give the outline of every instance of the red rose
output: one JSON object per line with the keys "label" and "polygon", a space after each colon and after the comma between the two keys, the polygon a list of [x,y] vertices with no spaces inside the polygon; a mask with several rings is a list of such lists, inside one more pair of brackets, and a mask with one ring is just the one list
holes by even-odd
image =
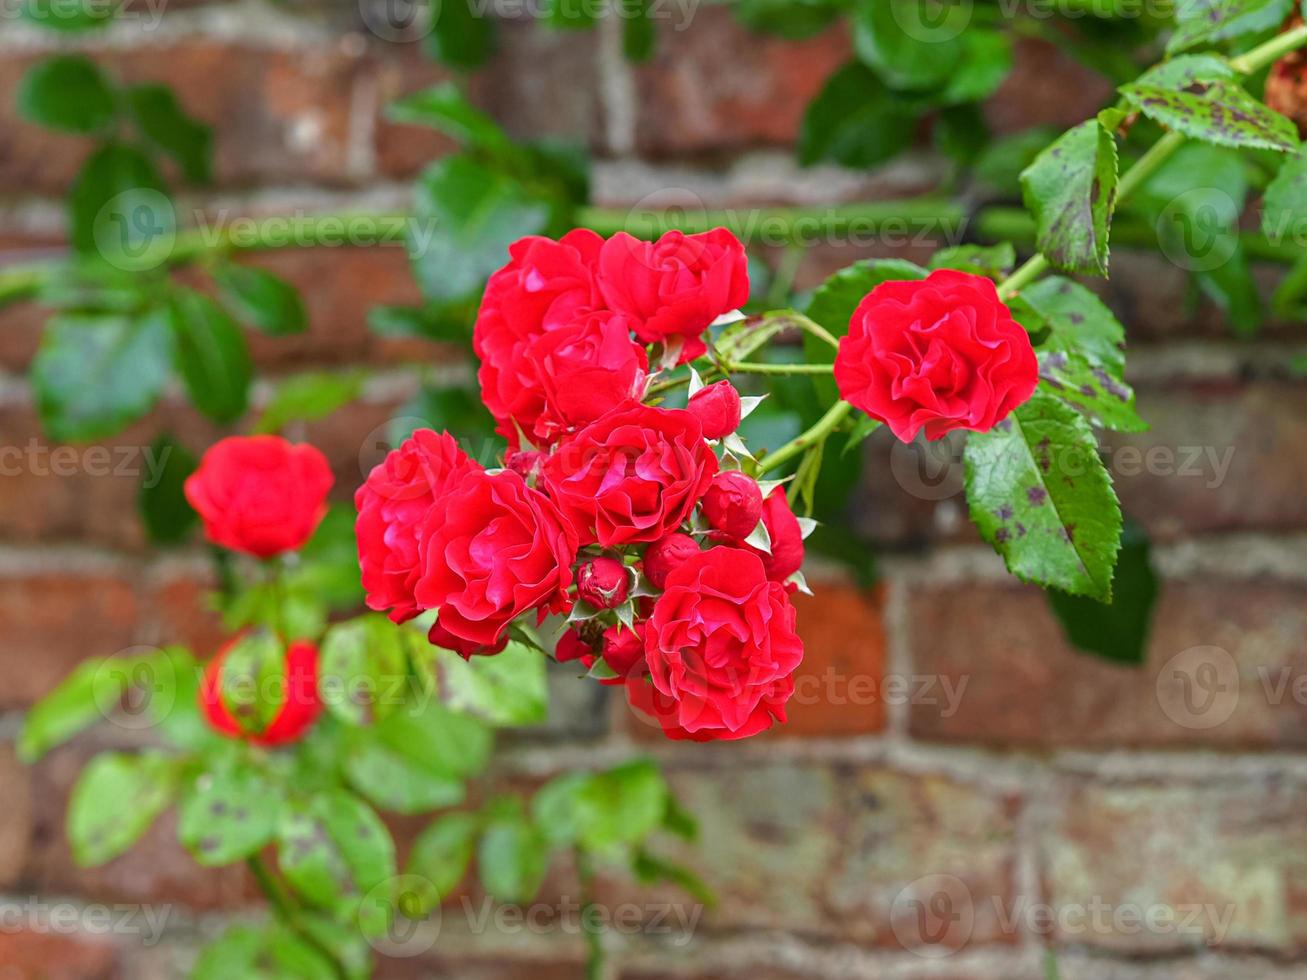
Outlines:
{"label": "red rose", "polygon": [[924,280],[883,282],[863,299],[852,316],[848,335],[841,339],[833,371],[843,398],[875,419],[883,421],[900,440],[909,441],[924,427],[927,439],[934,440],[957,428],[985,432],[1032,396],[1038,380],[1037,361],[1028,336],[999,298],[994,283],[985,277],[951,270],[935,270]]}
{"label": "red rose", "polygon": [[761,560],[751,552],[729,547],[715,547],[690,558],[668,576],[665,592],[657,601],[645,632],[645,653],[655,691],[676,703],[674,709],[658,714],[666,728],[723,739],[743,738],[771,726],[773,720],[784,721],[784,704],[793,692],[793,673],[802,659],[803,647],[795,631],[795,612],[782,585],[767,580]]}
{"label": "red rose", "polygon": [[[307,641],[294,642],[283,652],[279,641],[269,635],[243,634],[227,643],[206,666],[199,692],[201,712],[210,726],[223,735],[269,746],[292,742],[302,737],[321,712],[322,704],[318,690],[318,649]],[[269,677],[264,660],[271,657],[281,658],[278,683],[265,685]]]}
{"label": "red rose", "polygon": [[596,609],[613,609],[623,604],[629,595],[630,574],[621,562],[608,557],[597,557],[581,565],[577,573],[578,597]]}
{"label": "red rose", "polygon": [[724,471],[717,474],[703,497],[702,506],[703,515],[709,526],[733,538],[745,538],[755,530],[761,518],[764,505],[761,490],[756,481],[739,471]]}
{"label": "red rose", "polygon": [[645,349],[630,338],[631,323],[623,316],[606,311],[582,315],[569,323],[536,338],[524,351],[535,381],[504,399],[517,423],[539,443],[549,444],[571,431],[597,419],[610,409],[642,395],[649,365]]}
{"label": "red rose", "polygon": [[589,671],[601,655],[605,664],[616,676],[602,678],[599,682],[607,686],[623,685],[631,677],[642,677],[646,674],[644,647],[644,622],[636,622],[633,630],[619,624],[608,627],[596,635],[591,624],[587,624],[587,632],[600,647],[599,651],[582,637],[579,631],[570,628],[556,644],[555,659],[561,663],[577,660]]}
{"label": "red rose", "polygon": [[439,621],[450,634],[476,645],[494,647],[510,621],[529,610],[565,610],[577,548],[576,535],[549,499],[527,485],[520,475],[506,470],[492,474],[478,473],[467,475],[429,511],[421,533],[421,572],[413,593],[419,607],[439,609]]}
{"label": "red rose", "polygon": [[701,549],[696,541],[688,535],[680,533],[674,533],[648,546],[643,557],[643,567],[646,578],[655,588],[660,590],[664,588],[667,576],[677,567],[690,557],[699,553]]}
{"label": "red rose", "polygon": [[755,552],[762,560],[768,579],[782,583],[801,568],[805,551],[802,530],[788,503],[787,497],[782,487],[776,487],[766,499],[763,506],[762,520],[769,534],[771,553],[766,553],[740,541],[740,546]]}
{"label": "red rose", "polygon": [[301,547],[310,539],[327,510],[326,496],[334,480],[324,455],[312,445],[295,445],[276,435],[224,438],[207,449],[196,471],[184,482],[185,497],[202,518],[206,535],[211,542],[227,548],[266,558]]}
{"label": "red rose", "polygon": [[555,660],[559,663],[567,663],[572,661],[589,659],[586,666],[593,662],[594,652],[593,648],[582,639],[579,632],[574,628],[568,628],[558,640],[555,649]]}
{"label": "red rose", "polygon": [[582,546],[596,541],[604,547],[656,540],[677,529],[688,517],[717,471],[717,460],[702,437],[700,423],[685,410],[669,410],[633,403],[611,411],[564,442],[547,460],[542,471],[543,485],[577,530]]}
{"label": "red rose", "polygon": [[420,610],[412,594],[420,572],[421,541],[420,535],[433,502],[452,491],[466,474],[480,472],[482,468],[462,452],[451,435],[424,429],[417,431],[374,468],[354,496],[357,510],[356,535],[362,581],[368,607],[375,610],[390,610],[390,618],[399,624],[417,615]]}
{"label": "red rose", "polygon": [[509,638],[507,633],[503,634],[498,642],[489,646],[466,640],[452,633],[437,620],[428,630],[428,640],[431,644],[456,653],[466,660],[470,660],[473,655],[492,655],[502,652],[506,646]]}
{"label": "red rose", "polygon": [[502,422],[513,417],[508,403],[515,400],[520,376],[534,377],[524,351],[531,341],[542,334],[571,322],[578,314],[604,306],[592,275],[603,241],[596,233],[578,228],[557,241],[535,235],[521,239],[509,247],[510,262],[489,277],[473,332],[474,349],[481,362],[478,376],[485,405],[501,423],[501,431],[515,444],[517,439],[510,422],[505,431]]}
{"label": "red rose", "polygon": [[741,307],[749,300],[747,259],[743,245],[726,229],[722,228],[688,236],[678,231],[667,232],[655,242],[643,242],[621,231],[604,243],[598,261],[598,285],[608,307],[632,317],[637,338],[647,343],[684,343],[681,363],[700,356],[707,350],[701,336],[717,317]]}
{"label": "red rose", "polygon": [[687,409],[700,420],[706,439],[714,440],[721,439],[737,430],[741,422],[742,408],[740,395],[729,381],[723,380],[701,389],[688,399]]}

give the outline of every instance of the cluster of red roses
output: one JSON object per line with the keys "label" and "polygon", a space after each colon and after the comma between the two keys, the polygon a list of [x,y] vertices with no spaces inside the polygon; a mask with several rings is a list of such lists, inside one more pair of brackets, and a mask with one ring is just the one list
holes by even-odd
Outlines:
{"label": "cluster of red roses", "polygon": [[557,660],[579,660],[604,682],[624,685],[632,704],[655,717],[672,738],[743,738],[783,719],[802,651],[786,584],[803,560],[801,528],[779,488],[766,497],[756,480],[720,461],[713,445],[736,431],[741,417],[741,397],[726,381],[701,389],[683,410],[643,404],[650,351],[667,365],[701,355],[708,326],[748,300],[745,249],[724,229],[690,237],[676,231],[648,244],[621,233],[607,240],[582,229],[557,240],[524,238],[510,249],[511,261],[490,278],[474,332],[483,398],[511,447],[503,469],[485,469],[462,452],[449,434],[420,430],[374,469],[356,495],[359,558],[369,605],[402,623],[424,610],[438,610],[430,641],[468,656],[502,651],[515,618],[568,613],[569,627],[557,643]]}

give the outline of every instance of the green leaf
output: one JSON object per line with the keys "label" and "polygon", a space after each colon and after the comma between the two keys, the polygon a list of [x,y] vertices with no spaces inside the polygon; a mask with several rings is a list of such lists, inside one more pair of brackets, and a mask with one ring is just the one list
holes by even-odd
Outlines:
{"label": "green leaf", "polygon": [[65,313],[50,319],[31,367],[31,378],[44,431],[50,439],[61,441],[84,441],[112,435],[147,412],[157,400],[169,373],[173,352],[171,337],[164,321],[156,315],[128,316]]}
{"label": "green leaf", "polygon": [[1051,329],[1050,336],[1040,344],[1041,351],[1059,351],[1086,356],[1091,360],[1106,367],[1117,381],[1123,381],[1125,329],[1108,308],[1090,291],[1072,280],[1054,276],[1039,280],[1021,291],[1021,298]]}
{"label": "green leaf", "polygon": [[738,20],[755,32],[775,35],[791,40],[801,40],[815,35],[830,25],[841,12],[840,4],[829,0],[738,0],[730,6]]}
{"label": "green leaf", "polygon": [[409,856],[406,873],[425,879],[429,887],[420,890],[416,897],[418,903],[416,908],[407,911],[414,919],[425,915],[434,909],[457,888],[465,876],[474,850],[479,823],[474,815],[466,813],[450,813],[437,818],[417,837]]}
{"label": "green leaf", "polygon": [[177,163],[186,181],[198,184],[206,184],[212,179],[212,128],[194,119],[184,111],[170,88],[159,84],[135,85],[127,90],[127,104],[137,125],[147,140]]}
{"label": "green leaf", "polygon": [[1062,625],[1069,642],[1079,649],[1118,663],[1142,665],[1145,659],[1152,613],[1159,590],[1159,581],[1150,559],[1150,542],[1140,529],[1128,523],[1124,530],[1115,575],[1114,598],[1110,603],[1101,603],[1085,597],[1068,595],[1056,590],[1048,590],[1047,595],[1051,608]]}
{"label": "green leaf", "polygon": [[1095,118],[1070,130],[1044,151],[1020,176],[1025,203],[1035,217],[1037,246],[1052,265],[1062,270],[1106,276],[1108,267],[1109,235],[1118,178],[1118,165],[1115,139]]}
{"label": "green leaf", "polygon": [[623,52],[627,60],[634,63],[647,62],[652,56],[657,44],[657,30],[652,16],[653,0],[617,0],[616,8],[622,18],[623,38]]}
{"label": "green leaf", "polygon": [[984,538],[1002,554],[1010,571],[1023,580],[1106,601],[1111,599],[1113,568],[1120,541],[1121,515],[1110,477],[1099,457],[1093,434],[1086,420],[1050,394],[1040,391],[988,433],[970,433],[964,453],[966,490],[972,518]]}
{"label": "green leaf", "polygon": [[409,677],[408,660],[404,633],[384,616],[370,614],[330,627],[322,641],[319,672],[319,687],[328,710],[349,725],[371,725],[384,718],[404,702]]}
{"label": "green leaf", "polygon": [[993,95],[1011,71],[1014,61],[1012,42],[1008,35],[999,31],[971,29],[962,36],[963,48],[957,69],[950,74],[944,88],[936,97],[941,104],[953,105],[984,100]]}
{"label": "green leaf", "polygon": [[977,181],[991,189],[1015,196],[1019,187],[1020,175],[1059,134],[1054,130],[1044,127],[1034,127],[1022,132],[994,140],[976,159],[974,166]]}
{"label": "green leaf", "polygon": [[178,838],[200,865],[219,866],[239,861],[255,853],[272,840],[276,833],[282,801],[281,791],[264,773],[248,763],[239,763],[215,771],[203,772],[184,790],[179,805]]}
{"label": "green leaf", "polygon": [[964,35],[971,19],[970,9],[963,5],[949,5],[928,21],[918,0],[860,0],[855,7],[853,18],[855,49],[859,58],[870,67],[892,88],[903,90],[927,90],[941,87],[957,71],[965,52]]}
{"label": "green leaf", "polygon": [[67,817],[67,831],[74,858],[79,866],[88,867],[106,863],[126,851],[149,827],[160,813],[171,803],[176,786],[177,769],[172,760],[158,753],[144,752],[139,754],[103,753],[93,759],[82,773],[72,792]]}
{"label": "green leaf", "polygon": [[272,336],[281,336],[303,332],[308,325],[307,314],[299,292],[289,283],[265,270],[233,263],[226,263],[214,268],[213,277],[221,292],[223,300],[241,320]]}
{"label": "green leaf", "polygon": [[1214,145],[1275,150],[1286,152],[1296,151],[1299,146],[1297,130],[1293,122],[1264,105],[1235,83],[1215,81],[1202,92],[1176,91],[1154,85],[1134,83],[1120,88],[1121,94],[1145,115],[1157,122],[1186,136]]}
{"label": "green leaf", "polygon": [[68,201],[71,243],[80,254],[97,254],[116,267],[134,271],[156,268],[169,256],[175,237],[175,215],[166,193],[166,187],[154,164],[137,149],[111,142],[104,145],[87,159],[69,191]]}
{"label": "green leaf", "polygon": [[498,901],[522,903],[530,901],[538,891],[548,867],[549,848],[545,838],[524,813],[518,801],[502,801],[487,822],[478,847],[478,869],[483,888]]}
{"label": "green leaf", "polygon": [[318,907],[332,911],[339,919],[359,915],[359,924],[366,935],[380,935],[387,926],[384,903],[362,903],[370,892],[396,876],[395,846],[388,831],[374,810],[352,794],[340,789],[322,789],[307,799],[291,800],[283,812],[278,829],[278,862],[288,883],[298,894]]}
{"label": "green leaf", "polygon": [[443,765],[431,766],[430,754],[401,740],[385,740],[385,734],[363,729],[351,729],[347,736],[343,767],[346,776],[353,787],[380,808],[404,814],[415,814],[458,804],[464,800],[465,787],[459,775]]}
{"label": "green leaf", "polygon": [[24,19],[45,29],[63,33],[74,34],[100,29],[111,23],[118,8],[101,0],[23,0],[21,12]]}
{"label": "green leaf", "polygon": [[1087,418],[1092,425],[1117,431],[1139,432],[1147,430],[1148,426],[1138,415],[1135,406],[1135,395],[1131,387],[1113,376],[1106,367],[1094,362],[1079,352],[1048,351],[1039,354],[1040,376],[1047,389]]}
{"label": "green leaf", "polygon": [[994,246],[963,245],[941,249],[930,259],[928,269],[954,269],[999,280],[1009,274],[1015,265],[1015,248],[1009,243],[1005,242]]}
{"label": "green leaf", "polygon": [[431,773],[466,779],[479,773],[487,764],[493,744],[493,734],[480,720],[456,711],[429,699],[415,698],[413,703],[392,714],[375,728],[376,741],[403,755],[413,764]]}
{"label": "green leaf", "polygon": [[390,306],[373,306],[368,313],[368,323],[371,330],[379,336],[390,338],[408,338],[463,345],[470,350],[476,311],[475,306],[463,303],[430,304],[420,307]]}
{"label": "green leaf", "polygon": [[244,336],[234,320],[213,299],[192,290],[178,287],[174,292],[168,306],[169,319],[176,345],[178,365],[193,403],[205,415],[218,422],[230,422],[240,417],[247,407],[252,368]]}
{"label": "green leaf", "polygon": [[1196,84],[1203,84],[1218,81],[1236,80],[1239,75],[1227,59],[1213,55],[1183,55],[1163,62],[1149,69],[1135,81],[1140,84],[1178,90],[1188,88]]}
{"label": "green leaf", "polygon": [[625,845],[640,842],[663,825],[669,797],[667,784],[657,766],[649,760],[637,760],[607,771],[594,774],[579,789],[575,798],[580,843],[588,849],[603,854],[613,854]]}
{"label": "green leaf", "polygon": [[19,113],[26,120],[53,129],[86,134],[105,130],[114,124],[117,114],[117,105],[111,84],[95,63],[80,55],[63,55],[49,58],[38,63],[28,70],[21,81],[17,95]]}
{"label": "green leaf", "polygon": [[1272,242],[1291,241],[1296,233],[1307,224],[1307,149],[1303,149],[1284,163],[1265,192],[1261,223],[1264,234]]}
{"label": "green leaf", "polygon": [[243,633],[227,650],[219,678],[219,697],[243,731],[251,732],[263,731],[281,710],[284,687],[286,650],[281,640],[268,629]]}
{"label": "green leaf", "polygon": [[536,651],[518,641],[511,641],[502,652],[492,657],[474,657],[466,661],[456,653],[437,648],[445,700],[451,708],[473,714],[495,725],[531,725],[545,722],[548,711],[548,694],[545,658]]}
{"label": "green leaf", "polygon": [[392,103],[387,110],[387,116],[395,122],[431,126],[447,134],[467,147],[480,149],[499,159],[508,159],[514,152],[513,143],[496,121],[469,102],[455,83],[449,82],[412,94]]}
{"label": "green leaf", "polygon": [[478,290],[489,275],[506,262],[508,246],[522,236],[543,232],[549,219],[549,205],[530,198],[516,181],[493,171],[461,154],[443,159],[427,170],[419,182],[415,207],[415,223],[409,237],[409,251],[415,275],[425,295],[436,301],[463,299]]}
{"label": "green leaf", "polygon": [[1167,45],[1167,52],[1182,51],[1202,43],[1211,43],[1277,27],[1283,22],[1293,7],[1295,0],[1176,0],[1177,27]]}
{"label": "green leaf", "polygon": [[579,30],[593,28],[597,22],[599,7],[587,0],[543,0],[540,8],[546,23],[552,28],[560,30]]}
{"label": "green leaf", "polygon": [[199,517],[184,497],[184,483],[198,465],[198,459],[184,447],[176,443],[167,433],[157,436],[150,448],[150,459],[154,461],[152,467],[143,472],[137,498],[138,510],[150,539],[157,544],[175,544],[184,539]]}
{"label": "green leaf", "polygon": [[710,907],[716,905],[716,898],[710,887],[691,869],[653,854],[644,849],[638,849],[633,856],[632,871],[637,881],[646,886],[665,882],[680,888],[704,905]]}
{"label": "green leaf", "polygon": [[851,62],[833,73],[805,111],[798,139],[798,160],[804,166],[826,161],[855,169],[869,168],[894,157],[912,142],[914,113],[887,89],[874,72],[858,62]]}
{"label": "green leaf", "polygon": [[257,433],[276,433],[292,422],[314,421],[328,416],[358,398],[362,391],[363,377],[358,374],[343,375],[324,372],[313,372],[292,376],[279,383],[259,420],[255,423],[253,431]]}
{"label": "green leaf", "polygon": [[[229,980],[235,976],[246,980],[297,980],[334,977],[337,970],[318,947],[276,920],[261,928],[239,925],[231,927],[217,940],[205,947],[198,958],[191,974],[191,980]],[[355,933],[351,946],[341,942],[348,934],[335,923],[312,914],[299,916],[299,925],[311,931],[322,946],[332,950],[346,966],[347,980],[362,980],[370,975],[368,948]]]}
{"label": "green leaf", "polygon": [[472,0],[449,0],[436,5],[430,31],[422,42],[427,55],[451,68],[470,70],[482,67],[496,48],[493,20],[477,11],[481,8]]}
{"label": "green leaf", "polygon": [[1303,253],[1285,275],[1276,288],[1272,301],[1272,307],[1276,316],[1284,320],[1307,320],[1307,253]]}

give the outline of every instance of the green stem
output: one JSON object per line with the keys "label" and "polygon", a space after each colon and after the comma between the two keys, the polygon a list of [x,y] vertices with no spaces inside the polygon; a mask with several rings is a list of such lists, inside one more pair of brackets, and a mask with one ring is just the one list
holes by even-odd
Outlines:
{"label": "green stem", "polygon": [[1271,39],[1246,53],[1231,60],[1231,66],[1238,72],[1249,75],[1270,64],[1307,43],[1307,24],[1302,24]]}
{"label": "green stem", "polygon": [[759,461],[759,474],[763,474],[782,466],[815,444],[827,438],[852,409],[852,405],[840,399],[813,426],[773,452],[766,455]]}
{"label": "green stem", "polygon": [[829,374],[833,372],[833,364],[797,364],[789,363],[781,364],[765,363],[742,362],[738,363],[727,363],[723,366],[729,374],[740,373],[766,375],[802,375]]}
{"label": "green stem", "polygon": [[594,869],[589,855],[580,847],[573,849],[582,893],[581,926],[585,940],[587,952],[585,974],[587,980],[603,980],[606,955],[603,945],[602,932],[593,921],[595,913],[594,886]]}
{"label": "green stem", "polygon": [[347,970],[334,953],[329,949],[304,925],[299,908],[281,883],[272,873],[258,854],[246,858],[246,864],[259,887],[277,916],[291,931],[328,961],[337,980],[348,980]]}

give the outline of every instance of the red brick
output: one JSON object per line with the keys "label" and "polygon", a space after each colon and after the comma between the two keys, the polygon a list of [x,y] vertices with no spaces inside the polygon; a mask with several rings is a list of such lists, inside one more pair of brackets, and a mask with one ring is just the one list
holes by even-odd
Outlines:
{"label": "red brick", "polygon": [[698,8],[691,29],[678,31],[664,23],[652,61],[637,70],[635,87],[640,96],[636,126],[638,148],[643,153],[656,156],[714,153],[765,145],[781,145],[793,143],[806,107],[829,75],[850,57],[851,47],[846,31],[838,25],[808,40],[794,42],[752,33],[737,23],[727,7],[706,5]]}
{"label": "red brick", "polygon": [[119,955],[113,943],[105,939],[59,933],[24,930],[15,932],[6,930],[0,932],[0,980],[116,980],[123,975],[119,971]]}
{"label": "red brick", "polygon": [[[1307,661],[1301,638],[1307,633],[1307,591],[1302,584],[1265,579],[1249,581],[1207,578],[1166,581],[1158,603],[1144,667],[1118,666],[1070,649],[1039,590],[1007,583],[975,583],[918,590],[912,595],[908,610],[915,672],[944,678],[963,692],[951,716],[936,705],[913,705],[910,730],[919,737],[989,743],[1050,746],[1133,746],[1300,747],[1307,743],[1307,698],[1296,700],[1294,682],[1303,685]],[[1195,708],[1186,710],[1186,690]]]}
{"label": "red brick", "polygon": [[223,626],[220,614],[210,608],[207,600],[216,583],[212,568],[203,573],[195,566],[173,568],[166,566],[149,576],[147,591],[148,610],[142,618],[141,629],[160,645],[180,644],[190,650],[201,660],[219,648],[229,635]]}
{"label": "red brick", "polygon": [[853,587],[829,581],[813,581],[814,596],[795,595],[799,632],[804,642],[804,660],[795,675],[795,693],[787,705],[788,721],[763,737],[819,736],[838,737],[881,731],[885,722],[884,679],[886,645],[884,630],[884,590],[878,587],[867,594]]}
{"label": "red brick", "polygon": [[93,655],[106,655],[131,646],[140,605],[130,580],[125,580],[120,567],[94,567],[81,572],[5,567],[0,585],[0,622],[6,623],[6,640],[1,652],[6,680],[0,691],[0,708],[25,707],[54,688],[78,662]]}
{"label": "red brick", "polygon": [[0,810],[0,888],[9,888],[18,881],[26,864],[32,827],[32,804],[28,772],[17,760],[11,745],[0,746],[0,786],[4,787],[3,796],[4,802]]}
{"label": "red brick", "polygon": [[259,892],[241,864],[216,869],[199,867],[177,841],[175,811],[165,812],[127,853],[98,868],[79,868],[73,861],[65,831],[67,801],[78,776],[98,747],[93,739],[85,738],[47,754],[33,769],[34,829],[31,862],[26,876],[38,892],[76,895],[102,902],[123,903],[175,904],[199,910],[247,905],[256,900]]}
{"label": "red brick", "polygon": [[1113,95],[1113,84],[1102,75],[1082,65],[1067,53],[1050,43],[1032,39],[1021,39],[1016,42],[1013,69],[995,94],[984,106],[985,119],[998,134],[1009,134],[1040,125],[1063,130],[1094,116]]}
{"label": "red brick", "polygon": [[[1235,774],[1200,784],[1166,784],[1138,781],[1113,785],[1073,779],[1056,791],[1053,814],[1040,839],[1042,878],[1048,901],[1054,908],[1091,912],[1091,918],[1072,919],[1063,911],[1051,938],[1066,944],[1141,954],[1161,954],[1186,949],[1266,950],[1281,956],[1301,956],[1307,949],[1307,863],[1303,858],[1307,829],[1302,817],[1306,801],[1302,787]],[[1156,916],[1175,915],[1170,923],[1141,928],[1111,916],[1131,909]],[[1092,917],[1091,902],[1110,910]],[[1197,917],[1180,929],[1190,909]]]}

